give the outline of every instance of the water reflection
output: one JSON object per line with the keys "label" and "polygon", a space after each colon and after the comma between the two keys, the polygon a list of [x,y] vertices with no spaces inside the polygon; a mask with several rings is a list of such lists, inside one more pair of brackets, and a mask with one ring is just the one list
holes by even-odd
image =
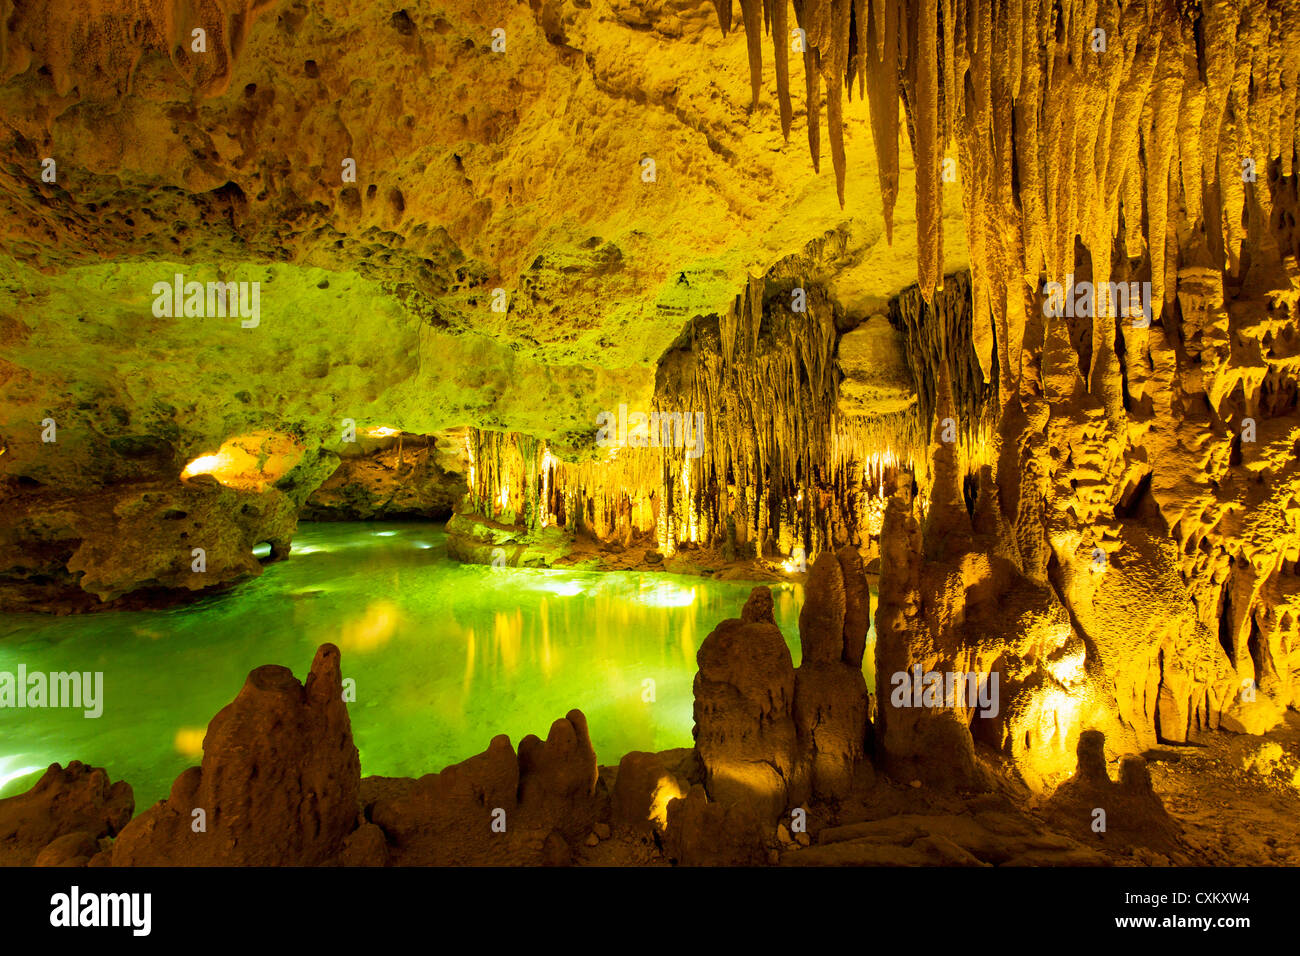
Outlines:
{"label": "water reflection", "polygon": [[[32,769],[77,758],[109,769],[111,777],[133,783],[139,807],[165,796],[175,775],[198,759],[203,727],[238,691],[250,669],[266,663],[285,664],[302,678],[318,644],[332,640],[343,649],[344,676],[356,682],[356,701],[349,708],[365,774],[420,775],[481,752],[496,733],[546,735],[551,723],[576,707],[586,712],[598,758],[610,763],[629,750],[656,750],[691,744],[692,688],[698,644],[722,618],[738,615],[753,585],[655,574],[549,571],[463,566],[447,560],[440,526],[413,524],[303,524],[289,560],[268,567],[262,577],[226,595],[187,608],[56,618],[0,614],[0,670],[12,670],[20,660],[31,670],[102,670],[105,675],[104,715],[93,721],[69,711],[0,710],[0,795],[29,787]],[[776,617],[798,663],[797,621],[801,589],[786,583],[774,588]]]}

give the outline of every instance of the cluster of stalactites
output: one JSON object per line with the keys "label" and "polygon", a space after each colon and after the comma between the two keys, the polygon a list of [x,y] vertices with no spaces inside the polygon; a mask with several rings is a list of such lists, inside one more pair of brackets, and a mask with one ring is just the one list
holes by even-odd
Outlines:
{"label": "cluster of stalactites", "polygon": [[[991,445],[998,405],[995,399],[999,374],[997,363],[986,373],[978,361],[973,340],[971,275],[964,272],[947,277],[944,288],[927,302],[917,287],[910,287],[890,302],[889,322],[904,335],[904,353],[918,396],[915,418],[917,431],[912,434],[910,447],[923,466],[917,469],[920,488],[925,491],[929,478],[929,446],[937,431],[941,441],[954,443],[958,470],[965,477],[977,476],[980,466],[991,463]],[[950,387],[952,407],[940,415],[940,379],[946,370]]]}
{"label": "cluster of stalactites", "polygon": [[597,461],[568,462],[554,455],[545,442],[524,434],[469,428],[466,435],[465,458],[468,490],[462,510],[509,524],[522,524],[532,530],[556,526],[587,530],[601,540],[626,539],[655,529],[662,491],[662,459],[656,447],[609,447]]}
{"label": "cluster of stalactites", "polygon": [[738,556],[787,557],[799,546],[809,556],[847,541],[861,543],[878,532],[884,501],[900,483],[910,485],[917,462],[924,464],[929,432],[913,410],[878,419],[841,417],[834,354],[837,335],[832,308],[818,295],[810,294],[808,311],[798,313],[764,301],[765,279],[753,278],[725,315],[695,320],[681,351],[668,355],[660,368],[648,429],[636,431],[614,423],[594,461],[568,462],[558,458],[541,442],[513,433],[470,431],[466,450],[470,489],[469,510],[508,522],[523,521],[531,527],[562,526],[625,543],[652,533],[655,546],[668,555],[685,545],[734,547]]}
{"label": "cluster of stalactites", "polygon": [[[692,490],[691,541],[733,542],[763,557],[787,556],[799,545],[809,555],[846,541],[863,542],[878,522],[863,517],[874,512],[866,500],[900,479],[927,445],[913,413],[873,420],[843,418],[838,411],[838,378],[834,358],[837,334],[833,307],[817,289],[808,290],[806,312],[795,312],[785,306],[784,289],[766,302],[767,279],[753,276],[725,314],[715,319],[696,319],[690,330],[689,361],[663,364],[655,392],[657,405],[702,413],[704,443],[699,458],[670,457],[666,462],[666,481]],[[671,495],[664,500],[671,518],[676,514],[676,502]]]}
{"label": "cluster of stalactites", "polygon": [[[975,289],[977,355],[987,378],[996,358],[1009,389],[1018,382],[1027,301],[1040,280],[1061,282],[1074,272],[1076,236],[1090,254],[1093,283],[1107,284],[1117,236],[1127,257],[1147,259],[1152,313],[1156,317],[1175,292],[1180,242],[1189,244],[1185,258],[1204,258],[1217,268],[1239,269],[1244,240],[1271,215],[1267,184],[1270,162],[1283,177],[1292,175],[1300,128],[1296,121],[1300,69],[1300,0],[1235,0],[1054,3],[1049,0],[793,0],[797,23],[805,33],[807,128],[814,165],[819,164],[821,87],[824,81],[830,145],[842,201],[845,176],[841,98],[856,76],[868,99],[887,224],[897,195],[899,103],[901,96],[916,164],[919,288],[926,301],[942,284],[942,186],[945,152],[954,143]],[[790,129],[786,0],[742,0],[755,103],[761,86],[760,16],[771,31],[783,130]],[[1090,387],[1111,376],[1113,319],[1097,316]],[[731,24],[731,0],[715,0],[724,32]]]}

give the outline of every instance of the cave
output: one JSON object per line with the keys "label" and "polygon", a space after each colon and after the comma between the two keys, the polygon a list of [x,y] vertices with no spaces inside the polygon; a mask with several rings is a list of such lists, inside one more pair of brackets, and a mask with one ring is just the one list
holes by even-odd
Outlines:
{"label": "cave", "polygon": [[1300,341],[1299,0],[669,0],[413,0],[400,9],[334,0],[0,0],[0,865],[19,868],[240,867],[1283,867],[1300,865]]}

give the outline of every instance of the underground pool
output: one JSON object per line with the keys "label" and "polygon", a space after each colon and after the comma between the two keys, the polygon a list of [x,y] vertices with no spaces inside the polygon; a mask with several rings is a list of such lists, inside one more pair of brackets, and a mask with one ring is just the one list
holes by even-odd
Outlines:
{"label": "underground pool", "polygon": [[[587,715],[598,761],[613,764],[628,750],[657,750],[692,744],[692,689],[698,645],[721,619],[738,615],[754,584],[654,573],[514,569],[460,564],[447,558],[441,524],[409,523],[304,523],[295,537],[291,557],[230,592],[178,609],[68,616],[0,615],[0,672],[103,672],[102,716],[88,719],[79,708],[0,709],[0,797],[24,791],[50,763],[83,760],[133,784],[139,809],[165,796],[178,773],[199,761],[206,723],[236,695],[250,669],[268,663],[282,663],[303,679],[317,645],[329,641],[341,647],[353,729],[365,775],[420,776],[482,752],[495,734],[545,736],[551,723],[575,706]],[[803,595],[798,584],[774,584],[775,613],[796,665],[800,658],[797,621]]]}

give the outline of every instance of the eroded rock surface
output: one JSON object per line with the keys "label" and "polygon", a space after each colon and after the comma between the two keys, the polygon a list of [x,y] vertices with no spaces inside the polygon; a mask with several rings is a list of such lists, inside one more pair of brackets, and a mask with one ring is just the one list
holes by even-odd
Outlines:
{"label": "eroded rock surface", "polygon": [[574,849],[596,823],[597,766],[583,714],[575,710],[553,724],[545,742],[531,735],[521,740],[518,755],[505,735],[494,737],[487,751],[437,773],[414,780],[368,778],[365,785],[368,818],[385,833],[393,865],[569,863]]}
{"label": "eroded rock surface", "polygon": [[805,585],[805,603],[800,615],[801,665],[796,669],[793,714],[803,759],[807,767],[813,795],[824,799],[846,796],[853,786],[856,770],[863,760],[868,726],[868,690],[862,670],[862,653],[869,626],[869,593],[860,557],[850,546],[836,554],[825,552],[816,560]]}
{"label": "eroded rock surface", "polygon": [[99,849],[98,840],[115,835],[127,825],[135,808],[132,787],[126,782],[111,783],[107,771],[72,760],[66,768],[53,764],[32,788],[24,793],[0,800],[0,866],[65,865],[85,865]]}
{"label": "eroded rock surface", "polygon": [[287,668],[273,664],[254,669],[234,701],[213,718],[205,738],[202,767],[186,769],[176,780],[168,798],[141,814],[122,830],[113,846],[113,865],[317,866],[337,856],[359,821],[359,761],[342,692],[339,650],[326,643],[317,652],[304,685]]}
{"label": "eroded rock surface", "polygon": [[[721,622],[701,645],[697,653],[698,670],[694,685],[695,745],[705,768],[705,787],[711,800],[754,808],[761,818],[775,819],[791,801],[801,801],[806,787],[801,775],[796,727],[792,716],[796,674],[782,632],[772,621],[731,619]],[[752,598],[747,608],[751,618],[761,617],[762,607]]]}

